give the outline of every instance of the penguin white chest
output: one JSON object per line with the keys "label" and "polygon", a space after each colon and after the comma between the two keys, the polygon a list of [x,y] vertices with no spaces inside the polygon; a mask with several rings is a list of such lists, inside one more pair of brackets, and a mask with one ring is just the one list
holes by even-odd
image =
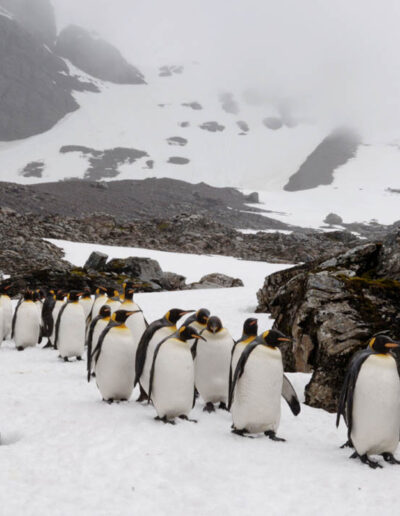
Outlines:
{"label": "penguin white chest", "polygon": [[176,339],[168,339],[161,347],[157,355],[155,366],[151,397],[159,418],[167,417],[168,419],[183,415],[188,415],[192,408],[194,395],[194,366],[189,344],[181,342]]}
{"label": "penguin white chest", "polygon": [[37,309],[35,305],[32,301],[23,301],[20,306],[19,306],[15,323],[14,336],[15,343],[17,348],[24,348],[36,345],[39,339],[40,327],[40,317]]}
{"label": "penguin white chest", "polygon": [[85,336],[85,320],[83,308],[78,302],[74,303],[68,303],[60,316],[60,320],[57,344],[58,349],[61,357],[71,357],[75,356],[80,357],[84,354]]}
{"label": "penguin white chest", "polygon": [[55,340],[56,323],[58,316],[59,312],[64,302],[60,300],[56,300],[55,303],[54,307],[52,311],[52,316],[54,324],[53,325],[53,329],[50,341],[54,344]]}
{"label": "penguin white chest", "polygon": [[133,342],[131,333],[128,328],[117,327],[111,329],[104,339],[99,357],[95,366],[96,382],[103,399],[108,400],[129,400],[133,391],[135,371],[135,356],[136,350]]}
{"label": "penguin white chest", "polygon": [[3,311],[3,330],[4,338],[6,339],[10,337],[12,324],[13,310],[11,300],[8,295],[0,295],[0,303],[2,307]]}
{"label": "penguin white chest", "polygon": [[232,355],[231,363],[232,377],[232,379],[235,372],[236,367],[242,353],[246,346],[242,341],[235,346],[235,349]]}
{"label": "penguin white chest", "polygon": [[82,298],[84,299],[80,299],[79,303],[80,303],[84,311],[85,321],[89,314],[91,310],[93,303],[92,299],[90,298]]}
{"label": "penguin white chest", "polygon": [[[134,342],[137,346],[146,328],[146,325],[143,314],[142,312],[132,314],[126,321],[126,326],[131,330]],[[140,310],[138,305],[132,301],[126,301],[121,305],[121,309],[129,311],[133,311]]]}
{"label": "penguin white chest", "polygon": [[400,381],[395,360],[391,355],[370,355],[361,366],[357,379],[354,393],[353,408],[353,417],[351,437],[356,450],[360,455],[369,454],[380,454],[385,452],[394,453],[399,442],[400,422]]}
{"label": "penguin white chest", "polygon": [[148,343],[145,362],[142,374],[140,378],[140,383],[144,390],[148,393],[149,388],[150,376],[151,368],[153,360],[154,352],[157,346],[164,338],[169,337],[176,331],[175,327],[168,326],[164,326],[155,332],[155,333]]}
{"label": "penguin white chest", "polygon": [[197,352],[195,362],[195,385],[204,401],[213,403],[222,402],[227,403],[228,398],[230,362],[233,343],[233,339],[226,330],[222,330],[216,334],[206,331],[203,334],[206,342],[200,340],[197,344]]}
{"label": "penguin white chest", "polygon": [[92,311],[92,319],[94,319],[99,313],[101,307],[105,304],[106,304],[108,298],[104,295],[100,295],[102,296],[98,296],[94,301]]}
{"label": "penguin white chest", "polygon": [[264,346],[257,346],[252,352],[247,360],[243,374],[236,384],[231,411],[235,428],[239,430],[245,429],[253,434],[272,430],[276,432],[279,426],[281,410],[281,397],[283,377],[283,369],[281,353],[278,349]]}

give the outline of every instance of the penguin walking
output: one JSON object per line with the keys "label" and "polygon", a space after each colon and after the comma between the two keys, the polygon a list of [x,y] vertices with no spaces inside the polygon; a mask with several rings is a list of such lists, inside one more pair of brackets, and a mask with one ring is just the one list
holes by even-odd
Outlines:
{"label": "penguin walking", "polygon": [[0,287],[0,305],[3,311],[3,333],[2,340],[10,338],[11,334],[12,323],[13,315],[13,311],[11,299],[7,293],[11,286],[12,285],[8,285]]}
{"label": "penguin walking", "polygon": [[126,324],[130,328],[135,343],[137,348],[141,338],[145,331],[148,325],[141,309],[133,300],[134,289],[130,288],[125,288],[124,299],[119,309],[130,311],[135,313],[127,319]]}
{"label": "penguin walking", "polygon": [[193,353],[194,357],[195,377],[195,385],[200,395],[206,403],[203,410],[209,412],[215,411],[214,404],[219,402],[219,408],[226,410],[229,396],[229,372],[232,349],[234,344],[234,340],[227,329],[223,327],[221,320],[215,316],[211,316],[208,320],[206,328],[201,334],[205,342],[197,341]]}
{"label": "penguin walking", "polygon": [[52,344],[51,338],[53,331],[54,325],[53,314],[53,310],[56,302],[56,298],[54,290],[49,290],[45,296],[42,307],[41,315],[42,327],[42,336],[48,339],[47,343],[43,348],[53,347],[53,342]]}
{"label": "penguin walking", "polygon": [[87,319],[91,311],[93,305],[93,301],[91,296],[91,292],[90,288],[86,287],[83,291],[82,295],[79,301],[84,310],[85,320]]}
{"label": "penguin walking", "polygon": [[56,297],[52,312],[53,328],[51,336],[49,340],[54,346],[56,349],[56,324],[60,310],[64,304],[65,294],[62,290],[58,290],[56,293]]}
{"label": "penguin walking", "polygon": [[258,335],[258,323],[257,319],[253,318],[249,318],[244,321],[242,335],[234,344],[232,348],[230,367],[229,376],[229,394],[231,391],[232,382],[233,378],[233,374],[235,370],[240,357],[247,344],[251,343]]}
{"label": "penguin walking", "polygon": [[105,304],[100,308],[99,315],[94,318],[90,325],[88,333],[87,344],[87,367],[88,381],[90,381],[90,377],[93,371],[92,357],[96,349],[99,338],[104,329],[105,329],[110,321],[111,317],[111,308]]}
{"label": "penguin walking", "polygon": [[355,451],[350,458],[358,458],[372,468],[383,467],[379,463],[370,459],[369,455],[382,455],[383,459],[392,464],[400,464],[394,457],[394,453],[398,445],[400,429],[400,380],[396,362],[391,351],[400,347],[400,343],[394,341],[387,336],[381,334],[371,339],[367,348],[355,354],[349,364],[340,396],[336,423],[338,427],[342,415],[347,425],[349,442],[353,444]]}
{"label": "penguin walking", "polygon": [[176,324],[180,318],[189,313],[193,312],[193,310],[183,310],[175,308],[170,310],[161,318],[151,323],[146,329],[141,338],[137,349],[135,365],[135,385],[140,382],[141,394],[137,401],[146,401],[148,392],[150,379],[150,374],[154,351],[158,343],[164,339],[169,337],[177,331]]}
{"label": "penguin walking", "polygon": [[156,346],[152,360],[148,397],[148,402],[152,401],[157,414],[156,419],[166,423],[175,424],[174,418],[178,417],[189,421],[188,415],[194,405],[194,364],[189,341],[193,339],[203,339],[191,326],[181,326],[175,335],[165,339]]}
{"label": "penguin walking", "polygon": [[108,298],[106,303],[110,306],[111,310],[112,314],[113,313],[121,307],[121,303],[120,299],[119,292],[113,288],[107,288],[106,293],[107,291],[107,296]]}
{"label": "penguin walking", "polygon": [[[234,373],[231,390],[229,408],[232,414],[233,422],[233,433],[243,436],[248,433],[263,433],[274,441],[285,441],[276,436],[280,421],[281,409],[281,398],[283,382],[283,369],[282,358],[279,346],[281,342],[290,340],[277,330],[269,330],[260,335],[251,343],[247,345],[241,355]],[[290,408],[296,416],[300,411],[300,405],[296,396],[297,404],[294,400]]]}
{"label": "penguin walking", "polygon": [[12,338],[14,339],[17,351],[21,351],[28,347],[34,347],[38,342],[40,331],[40,316],[33,300],[33,291],[27,290],[17,306],[12,321]]}
{"label": "penguin walking", "polygon": [[[125,322],[132,315],[132,311],[118,310],[111,317],[111,321],[103,331],[100,336],[97,346],[93,353],[93,359],[95,363],[95,373],[97,386],[104,400],[110,403],[114,401],[126,401],[130,399],[134,386],[134,378],[135,372],[134,368],[136,351],[130,329],[126,326]],[[90,374],[87,379],[90,381]]]}
{"label": "penguin walking", "polygon": [[81,360],[84,352],[85,340],[85,320],[83,307],[80,305],[79,300],[80,293],[75,291],[71,291],[68,296],[67,302],[62,306],[58,314],[56,325],[55,345],[59,352],[61,358],[68,363],[68,359],[75,356],[77,360]]}

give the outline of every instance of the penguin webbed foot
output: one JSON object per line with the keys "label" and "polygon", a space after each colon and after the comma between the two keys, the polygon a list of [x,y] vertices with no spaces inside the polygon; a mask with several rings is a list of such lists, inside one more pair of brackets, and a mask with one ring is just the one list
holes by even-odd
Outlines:
{"label": "penguin webbed foot", "polygon": [[78,361],[82,361],[82,357],[81,356],[77,356],[76,359]]}
{"label": "penguin webbed foot", "polygon": [[176,424],[175,420],[171,419],[167,419],[167,417],[165,416],[161,418],[158,416],[157,415],[154,419],[157,421],[160,421],[164,423],[165,424],[169,424],[174,425]]}
{"label": "penguin webbed foot", "polygon": [[286,439],[278,437],[277,437],[275,432],[273,431],[267,431],[263,433],[266,436],[270,439],[277,442],[286,442]]}
{"label": "penguin webbed foot", "polygon": [[213,403],[211,402],[207,402],[203,409],[203,412],[207,412],[210,413],[215,412],[215,408]]}
{"label": "penguin webbed foot", "polygon": [[142,387],[140,385],[140,392],[139,396],[136,401],[137,402],[143,402],[148,400],[148,397],[146,393]]}
{"label": "penguin webbed foot", "polygon": [[392,453],[386,452],[382,454],[383,459],[384,457],[385,462],[387,462],[393,465],[397,465],[400,464],[400,461],[396,459]]}
{"label": "penguin webbed foot", "polygon": [[16,351],[23,351],[24,349],[24,347],[20,346],[19,345],[16,349],[18,350]]}
{"label": "penguin webbed foot", "polygon": [[218,408],[222,410],[229,411],[225,402],[220,402]]}
{"label": "penguin webbed foot", "polygon": [[187,415],[180,415],[179,418],[185,421],[191,422],[193,423],[197,423],[198,421],[194,419],[190,419]]}
{"label": "penguin webbed foot", "polygon": [[369,467],[373,469],[382,468],[382,465],[380,464],[376,461],[374,461],[368,458],[367,454],[365,454],[361,456],[355,451],[350,457],[352,459],[354,459],[359,458],[363,464],[367,464]]}
{"label": "penguin webbed foot", "polygon": [[231,433],[232,433],[239,436],[247,438],[253,439],[254,437],[250,435],[247,435],[248,433],[246,429],[240,429],[240,430],[233,427],[231,431]]}
{"label": "penguin webbed foot", "polygon": [[340,445],[340,449],[349,448],[354,448],[354,446],[351,440],[352,439],[348,439],[341,447]]}
{"label": "penguin webbed foot", "polygon": [[64,362],[69,362],[69,361],[68,357],[63,357]]}
{"label": "penguin webbed foot", "polygon": [[104,399],[102,400],[109,404],[113,404],[114,403],[114,399],[110,398],[111,399]]}

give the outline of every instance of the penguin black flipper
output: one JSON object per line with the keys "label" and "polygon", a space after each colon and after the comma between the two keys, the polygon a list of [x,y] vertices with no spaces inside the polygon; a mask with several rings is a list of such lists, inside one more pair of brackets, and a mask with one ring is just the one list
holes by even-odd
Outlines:
{"label": "penguin black flipper", "polygon": [[21,297],[16,306],[14,314],[12,320],[12,325],[11,338],[13,339],[14,337],[15,327],[17,315],[18,310],[24,298],[22,297]]}
{"label": "penguin black flipper", "polygon": [[92,354],[92,358],[96,364],[100,356],[104,340],[109,331],[113,328],[120,325],[120,324],[114,321],[110,321],[107,326],[102,332],[99,337],[98,343],[96,347],[96,348]]}
{"label": "penguin black flipper", "polygon": [[336,426],[339,426],[340,418],[342,415],[348,428],[348,434],[349,440],[352,429],[352,413],[354,394],[355,387],[360,369],[365,361],[373,352],[369,347],[355,354],[350,361],[342,388],[339,400],[336,423]]}
{"label": "penguin black flipper", "polygon": [[96,316],[90,324],[90,327],[87,342],[88,349],[87,350],[87,377],[89,383],[90,381],[91,374],[92,354],[92,343],[95,326],[98,320],[102,318],[101,316]]}
{"label": "penguin black flipper", "polygon": [[155,321],[154,321],[147,327],[142,336],[139,342],[136,354],[135,367],[135,380],[134,385],[136,386],[140,379],[144,366],[146,358],[148,345],[155,332],[166,325],[167,325],[167,321],[164,319],[160,319]]}
{"label": "penguin black flipper", "polygon": [[41,315],[43,323],[43,336],[49,338],[53,332],[54,322],[52,314],[56,301],[53,296],[48,296],[45,300],[42,307]]}
{"label": "penguin black flipper", "polygon": [[58,350],[57,346],[59,333],[60,324],[62,315],[69,301],[66,301],[62,306],[58,314],[55,330],[55,337],[54,348]]}
{"label": "penguin black flipper", "polygon": [[296,416],[301,412],[301,406],[295,390],[286,375],[284,373],[283,377],[282,392],[282,396],[288,404],[293,414]]}
{"label": "penguin black flipper", "polygon": [[237,345],[244,340],[242,336],[238,341],[235,341],[231,351],[230,369],[229,372],[229,384],[228,393],[230,393],[232,388],[233,376],[232,363],[234,352],[236,348]]}
{"label": "penguin black flipper", "polygon": [[241,354],[240,358],[237,364],[234,374],[231,387],[229,394],[228,407],[229,411],[233,402],[234,394],[234,390],[237,382],[243,374],[246,363],[250,355],[259,344],[260,346],[260,342],[254,341],[250,344],[248,344]]}

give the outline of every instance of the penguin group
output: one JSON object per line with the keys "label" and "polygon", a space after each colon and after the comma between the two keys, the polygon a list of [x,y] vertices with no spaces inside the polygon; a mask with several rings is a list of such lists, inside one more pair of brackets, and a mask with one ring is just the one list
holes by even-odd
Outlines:
{"label": "penguin group", "polygon": [[[171,308],[163,316],[149,324],[141,308],[134,300],[135,284],[130,280],[124,284],[122,294],[117,290],[100,286],[92,296],[91,290],[65,292],[51,289],[27,290],[18,302],[13,313],[7,286],[0,286],[0,334],[3,340],[11,337],[20,352],[47,339],[41,346],[56,348],[60,357],[65,363],[74,358],[80,362],[86,353],[87,381],[95,381],[101,398],[108,403],[129,401],[136,385],[140,388],[139,401],[153,406],[156,420],[173,425],[177,419],[196,422],[189,417],[198,397],[206,413],[215,413],[218,409],[230,412],[232,419],[231,432],[238,436],[250,438],[262,434],[274,441],[285,441],[278,433],[281,416],[281,396],[285,399],[295,417],[300,413],[301,407],[296,392],[284,372],[281,347],[292,340],[276,329],[259,332],[257,318],[248,318],[244,323],[241,337],[235,340],[220,318],[205,308],[194,310]],[[342,416],[348,428],[348,442],[344,445],[355,448],[351,458],[357,458],[372,468],[382,467],[369,456],[380,454],[387,463],[400,464],[394,456],[400,433],[400,379],[394,352],[400,344],[381,333],[371,339],[366,349],[353,356],[347,371],[340,396],[337,417],[337,426]]]}

